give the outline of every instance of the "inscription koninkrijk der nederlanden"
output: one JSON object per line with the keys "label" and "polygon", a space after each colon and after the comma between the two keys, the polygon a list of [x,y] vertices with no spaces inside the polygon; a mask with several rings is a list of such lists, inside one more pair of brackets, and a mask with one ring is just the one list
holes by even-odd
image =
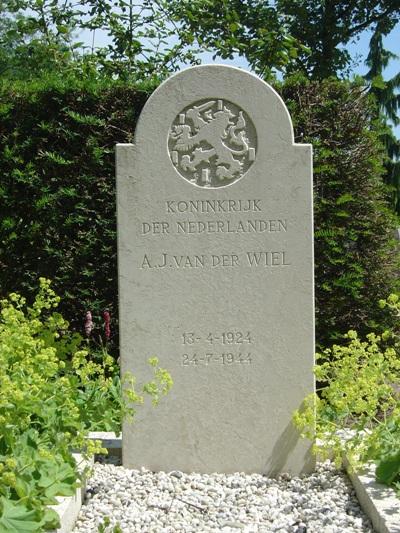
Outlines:
{"label": "inscription koninkrijk der nederlanden", "polygon": [[[263,210],[261,199],[235,200],[223,199],[225,200],[169,200],[165,202],[165,215],[172,217],[177,216],[175,220],[143,221],[140,229],[142,237],[161,235],[184,235],[222,233],[229,234],[252,233],[286,233],[288,229],[288,222],[286,218],[261,218]],[[185,254],[167,251],[163,251],[157,255],[145,253],[139,266],[143,269],[186,268],[223,268],[236,267],[244,264],[250,267],[287,267],[291,265],[288,252],[281,248],[246,251],[242,253],[198,254]],[[200,220],[181,219],[181,215],[220,215],[219,219],[211,218]],[[248,214],[247,218],[233,220],[223,216],[232,214]],[[250,218],[251,213],[261,213],[258,217]]]}
{"label": "inscription koninkrijk der nederlanden", "polygon": [[[243,233],[254,232],[258,233],[287,231],[287,223],[286,219],[249,218],[241,220],[219,219],[188,220],[177,219],[172,222],[166,221],[143,221],[141,227],[141,234],[146,235],[169,234],[169,233],[182,234],[221,233]],[[165,214],[170,215],[182,215],[203,214],[207,215],[220,214],[247,213],[262,213],[262,202],[258,199],[250,200],[194,200],[165,201]]]}

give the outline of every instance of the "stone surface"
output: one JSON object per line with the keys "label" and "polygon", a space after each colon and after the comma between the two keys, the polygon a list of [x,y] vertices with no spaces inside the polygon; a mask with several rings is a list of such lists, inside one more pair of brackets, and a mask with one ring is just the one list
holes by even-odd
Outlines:
{"label": "stone surface", "polygon": [[150,405],[139,409],[134,425],[125,424],[123,435],[123,459],[125,467],[145,467],[151,470],[214,472],[256,472],[271,475],[286,471],[296,474],[313,469],[309,443],[300,439],[291,422],[292,413],[313,389],[314,318],[313,295],[312,188],[311,146],[294,144],[291,120],[286,107],[275,91],[252,74],[227,66],[214,65],[191,68],[171,77],[154,92],[143,110],[136,129],[135,145],[117,145],[117,184],[121,353],[122,371],[132,371],[142,383],[152,375],[146,360],[155,355],[174,378],[173,390],[155,409]]}
{"label": "stone surface", "polygon": [[376,467],[372,463],[364,466],[361,470],[355,471],[351,468],[347,459],[345,457],[345,463],[347,467],[348,473],[363,511],[368,515],[373,525],[374,529],[377,533],[400,533],[400,519],[399,498],[395,491],[392,487],[386,486],[377,482],[375,476],[375,471]]}

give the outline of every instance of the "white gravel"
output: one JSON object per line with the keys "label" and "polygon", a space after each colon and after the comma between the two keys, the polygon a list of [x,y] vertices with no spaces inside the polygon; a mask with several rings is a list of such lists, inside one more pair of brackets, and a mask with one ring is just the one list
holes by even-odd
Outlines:
{"label": "white gravel", "polygon": [[277,479],[271,479],[257,474],[247,475],[240,473],[230,475],[220,474],[186,474],[179,472],[155,473],[145,470],[130,470],[110,464],[95,463],[92,475],[88,481],[87,499],[82,508],[73,533],[98,533],[98,525],[103,523],[105,516],[110,518],[110,526],[106,528],[106,533],[111,533],[114,526],[118,524],[123,533],[147,533],[204,532],[262,533],[273,532],[304,533],[373,532],[371,524],[360,508],[354,492],[346,475],[335,470],[329,462],[318,465],[315,473],[301,478],[284,475]]}

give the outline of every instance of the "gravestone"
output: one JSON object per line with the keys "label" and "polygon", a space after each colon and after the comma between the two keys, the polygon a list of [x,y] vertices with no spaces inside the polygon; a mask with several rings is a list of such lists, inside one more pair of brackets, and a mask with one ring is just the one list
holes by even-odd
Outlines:
{"label": "gravestone", "polygon": [[171,374],[175,385],[155,409],[150,405],[139,408],[134,425],[126,424],[123,429],[123,462],[126,467],[145,467],[151,470],[214,472],[257,472],[272,475],[285,471],[298,474],[313,469],[309,442],[302,440],[290,422],[293,412],[314,388],[313,371],[314,337],[312,196],[312,146],[294,143],[291,119],[282,99],[271,87],[253,75],[239,69],[220,65],[208,65],[186,69],[165,81],[148,100],[140,116],[133,145],[117,145],[117,182],[120,324],[122,372],[131,371],[142,384],[152,376],[147,360],[154,355]]}

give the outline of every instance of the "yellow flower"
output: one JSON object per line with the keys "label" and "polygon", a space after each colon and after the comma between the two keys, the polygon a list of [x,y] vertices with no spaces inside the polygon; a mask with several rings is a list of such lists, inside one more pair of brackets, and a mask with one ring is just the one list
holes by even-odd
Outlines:
{"label": "yellow flower", "polygon": [[5,461],[6,466],[11,470],[15,469],[17,465],[17,463],[14,458],[7,457]]}
{"label": "yellow flower", "polygon": [[53,457],[49,450],[41,448],[38,452],[40,457],[47,459],[51,459]]}
{"label": "yellow flower", "polygon": [[14,487],[16,483],[16,477],[14,473],[12,472],[4,472],[1,478],[4,484],[10,486],[10,487]]}

